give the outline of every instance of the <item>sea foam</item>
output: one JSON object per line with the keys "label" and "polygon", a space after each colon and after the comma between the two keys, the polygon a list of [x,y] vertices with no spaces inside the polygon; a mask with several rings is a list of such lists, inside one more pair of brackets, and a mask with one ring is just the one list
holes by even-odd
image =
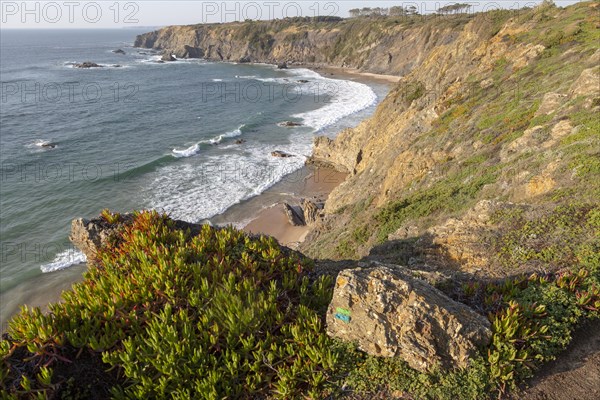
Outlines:
{"label": "sea foam", "polygon": [[86,262],[86,257],[81,251],[71,248],[56,255],[52,262],[47,264],[41,265],[40,268],[43,273],[47,273],[56,271],[60,270],[79,264]]}

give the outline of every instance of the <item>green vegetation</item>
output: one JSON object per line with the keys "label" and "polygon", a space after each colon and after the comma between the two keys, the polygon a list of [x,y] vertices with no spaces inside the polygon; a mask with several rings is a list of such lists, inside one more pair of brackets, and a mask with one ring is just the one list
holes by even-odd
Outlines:
{"label": "green vegetation", "polygon": [[548,212],[532,211],[527,214],[523,208],[516,208],[499,211],[493,218],[500,231],[507,232],[495,240],[495,247],[501,264],[508,269],[516,269],[524,265],[538,264],[548,271],[553,271],[575,265],[593,266],[600,263],[600,229],[600,206],[588,204],[570,204],[558,206]]}
{"label": "green vegetation", "polygon": [[[44,314],[38,309],[25,309],[11,321],[8,333],[1,342],[0,382],[5,398],[212,398],[265,396],[271,398],[319,398],[342,395],[344,386],[361,396],[383,393],[390,397],[405,394],[424,399],[478,399],[513,386],[545,361],[550,360],[569,342],[570,334],[580,319],[600,316],[600,262],[597,256],[556,274],[534,275],[488,284],[475,282],[458,288],[459,299],[487,312],[493,325],[493,343],[464,370],[417,372],[400,360],[366,356],[353,345],[338,342],[325,335],[322,319],[332,293],[331,279],[324,277],[310,281],[306,275],[313,263],[296,253],[284,252],[271,237],[251,238],[232,228],[217,230],[205,225],[197,236],[174,229],[173,221],[155,212],[137,213],[106,248],[101,250],[101,264],[89,268],[84,281],[63,294],[63,302],[50,305],[50,313]],[[588,211],[589,223],[600,225],[600,210]],[[353,233],[354,240],[360,241],[366,228]],[[104,210],[103,218],[116,216]]]}
{"label": "green vegetation", "polygon": [[[3,390],[14,397],[64,397],[91,398],[99,393],[101,397],[152,398],[170,396],[177,398],[216,398],[261,395],[289,398],[301,393],[324,393],[339,356],[331,351],[331,342],[323,331],[321,317],[331,295],[331,281],[323,277],[311,283],[305,275],[311,266],[310,261],[296,254],[284,254],[273,238],[252,239],[231,228],[216,230],[206,226],[197,237],[173,229],[172,221],[154,212],[136,214],[133,224],[125,228],[112,246],[103,250],[101,266],[90,268],[82,282],[63,294],[64,302],[50,305],[50,313],[44,314],[38,309],[25,309],[11,321],[8,332],[10,338],[1,342],[2,364],[0,375]],[[86,368],[89,363],[95,372],[86,378]]]}
{"label": "green vegetation", "polygon": [[470,293],[471,301],[481,305],[481,298],[486,307],[491,310],[490,314],[493,330],[493,337],[487,359],[490,369],[491,379],[499,384],[501,391],[514,387],[516,382],[533,375],[533,371],[544,362],[555,359],[556,355],[570,342],[573,329],[582,318],[600,318],[600,264],[596,258],[596,262],[589,266],[575,266],[555,274],[539,274],[507,280],[500,284],[481,285]]}
{"label": "green vegetation", "polygon": [[465,168],[456,173],[444,172],[444,177],[431,186],[415,191],[410,195],[387,205],[374,216],[377,226],[376,237],[378,242],[385,241],[390,233],[394,232],[408,220],[424,217],[430,217],[440,213],[451,213],[466,209],[472,206],[477,195],[485,185],[495,182],[497,174],[497,166],[482,168]]}

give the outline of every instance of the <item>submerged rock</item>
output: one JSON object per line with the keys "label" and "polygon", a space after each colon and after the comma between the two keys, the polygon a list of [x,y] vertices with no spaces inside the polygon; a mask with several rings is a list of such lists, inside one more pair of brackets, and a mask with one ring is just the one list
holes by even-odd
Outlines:
{"label": "submerged rock", "polygon": [[122,55],[126,54],[124,50],[120,49],[115,50],[111,51],[116,54],[122,54]]}
{"label": "submerged rock", "polygon": [[74,67],[77,68],[83,68],[81,69],[90,68],[101,68],[104,66],[95,63],[93,62],[85,61],[87,62],[73,64]]}
{"label": "submerged rock", "polygon": [[327,313],[327,331],[330,336],[358,344],[362,350],[374,356],[399,357],[406,361],[411,367],[424,372],[438,364],[444,368],[463,367],[467,366],[469,359],[477,354],[479,347],[488,344],[491,337],[490,323],[486,318],[465,305],[454,301],[437,289],[425,282],[411,276],[410,271],[398,266],[385,266],[377,265],[373,268],[359,268],[343,270],[339,274],[336,281],[333,297]]}
{"label": "submerged rock", "polygon": [[295,157],[294,156],[288,153],[278,150],[274,151],[270,154],[274,157],[283,158]]}
{"label": "submerged rock", "polygon": [[278,69],[288,69],[288,66],[286,62],[280,62],[282,63],[278,63],[277,66]]}
{"label": "submerged rock", "polygon": [[302,126],[302,124],[297,122],[289,121],[284,121],[279,123],[278,122],[278,126],[285,127],[295,127]]}

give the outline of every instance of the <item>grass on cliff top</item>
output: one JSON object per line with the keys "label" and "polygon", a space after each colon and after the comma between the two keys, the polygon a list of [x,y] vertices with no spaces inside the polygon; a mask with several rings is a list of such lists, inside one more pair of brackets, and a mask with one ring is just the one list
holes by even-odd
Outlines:
{"label": "grass on cliff top", "polygon": [[[3,398],[49,399],[74,398],[98,399],[113,398],[320,398],[351,396],[368,397],[378,394],[394,398],[408,393],[412,398],[435,399],[480,399],[513,386],[518,380],[530,375],[535,366],[555,356],[569,341],[571,331],[583,316],[597,316],[600,303],[598,263],[554,275],[532,276],[484,286],[477,284],[462,286],[460,299],[488,312],[494,328],[493,342],[466,370],[417,372],[401,360],[373,358],[357,350],[356,346],[331,340],[324,332],[323,317],[332,293],[331,280],[325,277],[310,281],[306,274],[312,263],[297,253],[282,249],[271,237],[252,238],[232,228],[217,230],[206,225],[196,237],[175,229],[172,220],[155,212],[140,212],[101,253],[102,262],[89,268],[84,281],[63,294],[63,303],[52,304],[47,315],[36,309],[24,309],[12,321],[0,345],[0,384]],[[118,222],[119,215],[103,214],[107,221]]]}

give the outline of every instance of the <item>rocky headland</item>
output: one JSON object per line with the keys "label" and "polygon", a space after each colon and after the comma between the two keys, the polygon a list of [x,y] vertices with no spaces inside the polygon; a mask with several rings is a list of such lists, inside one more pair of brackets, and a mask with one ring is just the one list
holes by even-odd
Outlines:
{"label": "rocky headland", "polygon": [[[371,73],[397,75],[399,80],[371,118],[333,138],[316,137],[311,164],[333,168],[348,175],[325,199],[305,199],[277,210],[290,225],[307,226],[306,238],[293,251],[267,238],[176,221],[151,213],[137,216],[105,214],[98,219],[73,221],[71,240],[99,265],[77,290],[85,299],[101,296],[109,305],[88,304],[71,295],[46,318],[34,313],[18,326],[33,327],[56,348],[64,341],[53,330],[60,322],[71,340],[90,344],[89,360],[103,352],[103,360],[124,370],[138,394],[195,383],[197,392],[225,395],[242,382],[244,389],[283,398],[310,393],[310,397],[382,398],[475,399],[506,396],[548,362],[561,356],[570,375],[591,378],[568,392],[548,393],[560,386],[544,380],[546,386],[514,394],[525,398],[596,399],[598,394],[598,346],[589,345],[575,361],[562,353],[577,328],[600,316],[600,127],[598,117],[600,110],[600,3],[593,1],[560,8],[547,1],[532,9],[471,14],[368,18],[308,18],[170,27],[138,36],[134,45],[163,52],[165,61],[188,58],[235,62],[266,62],[282,67],[298,65],[345,67]],[[210,379],[198,378],[197,369],[210,364]],[[14,339],[5,351],[11,357],[20,342]],[[80,318],[90,334],[74,329]],[[26,342],[26,328],[12,333]],[[155,384],[145,372],[151,370],[160,382]],[[135,290],[117,292],[110,284]],[[198,353],[190,341],[208,350]],[[72,309],[77,311],[75,320],[67,320]],[[36,352],[37,340],[26,348]],[[274,157],[292,156],[274,151]],[[136,301],[120,302],[127,295]],[[16,363],[21,370],[32,367]]]}

